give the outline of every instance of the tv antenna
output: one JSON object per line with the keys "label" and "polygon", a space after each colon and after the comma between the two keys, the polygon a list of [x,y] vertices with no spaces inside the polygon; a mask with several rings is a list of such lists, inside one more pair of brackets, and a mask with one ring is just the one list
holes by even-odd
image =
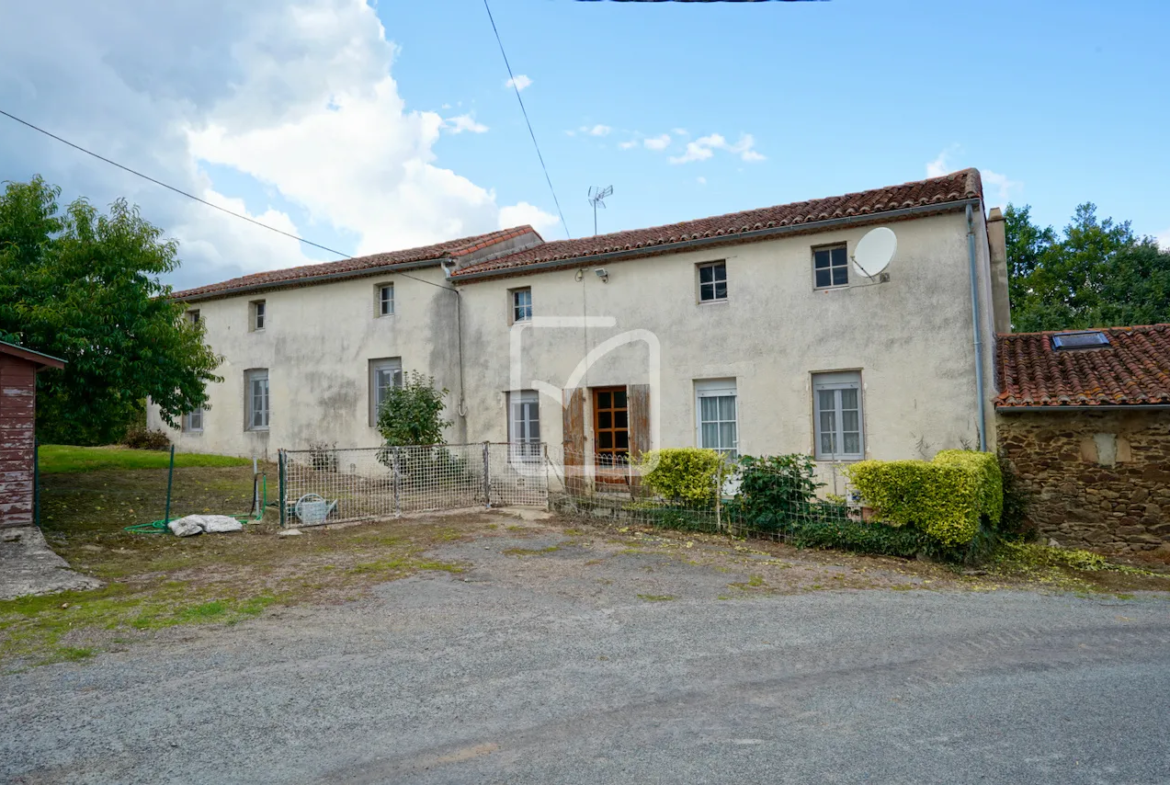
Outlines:
{"label": "tv antenna", "polygon": [[854,268],[871,281],[884,282],[889,280],[889,275],[884,271],[896,254],[897,240],[895,233],[887,227],[878,227],[868,232],[857,244],[852,259]]}
{"label": "tv antenna", "polygon": [[610,185],[603,188],[594,186],[589,188],[588,195],[588,199],[593,208],[594,222],[594,236],[597,236],[597,207],[605,208],[604,200],[613,194],[613,186]]}

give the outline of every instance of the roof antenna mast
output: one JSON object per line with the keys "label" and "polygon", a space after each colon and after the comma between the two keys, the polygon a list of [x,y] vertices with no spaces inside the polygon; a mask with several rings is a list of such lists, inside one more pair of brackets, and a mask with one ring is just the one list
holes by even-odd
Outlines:
{"label": "roof antenna mast", "polygon": [[598,207],[605,208],[604,200],[613,194],[613,186],[610,185],[603,188],[594,186],[589,188],[588,195],[588,199],[593,208],[594,226],[594,236],[597,236],[597,211]]}

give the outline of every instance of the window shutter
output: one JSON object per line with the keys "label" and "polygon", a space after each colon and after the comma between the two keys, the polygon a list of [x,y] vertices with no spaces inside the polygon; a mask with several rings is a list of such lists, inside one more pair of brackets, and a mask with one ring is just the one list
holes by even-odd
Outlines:
{"label": "window shutter", "polygon": [[563,447],[566,490],[573,493],[583,493],[585,488],[584,468],[585,464],[585,438],[584,405],[585,396],[583,387],[563,390]]}
{"label": "window shutter", "polygon": [[629,422],[630,458],[632,462],[640,458],[641,454],[654,448],[650,442],[650,385],[628,385],[627,393],[629,416]]}

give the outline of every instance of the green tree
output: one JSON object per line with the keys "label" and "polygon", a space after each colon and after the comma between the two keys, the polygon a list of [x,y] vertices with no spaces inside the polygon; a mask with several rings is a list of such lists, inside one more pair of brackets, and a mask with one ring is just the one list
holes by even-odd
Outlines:
{"label": "green tree", "polygon": [[444,399],[449,390],[435,388],[434,378],[415,371],[406,375],[401,386],[391,387],[387,392],[378,413],[378,430],[387,446],[436,445],[445,443],[442,434],[444,428],[451,425],[451,421],[443,419]]}
{"label": "green tree", "polygon": [[177,245],[139,215],[138,210],[120,199],[104,215],[82,198],[61,209],[57,201],[61,191],[37,177],[26,183],[7,182],[0,198],[0,338],[67,360],[65,371],[47,370],[38,375],[37,433],[42,440],[63,443],[88,444],[117,442],[148,396],[159,407],[164,420],[173,425],[184,412],[206,405],[205,383],[221,379],[213,374],[220,361],[205,344],[202,328],[183,319],[184,305],[170,300],[170,289],[157,278],[178,268]]}
{"label": "green tree", "polygon": [[1163,322],[1170,321],[1170,253],[1160,249],[1152,239],[1135,237],[1129,222],[1116,223],[1110,218],[1098,220],[1095,205],[1088,203],[1078,206],[1071,222],[1059,236],[1051,227],[1042,228],[1033,223],[1029,207],[1017,208],[1009,204],[1005,214],[1013,329],[1017,331],[1059,330]]}

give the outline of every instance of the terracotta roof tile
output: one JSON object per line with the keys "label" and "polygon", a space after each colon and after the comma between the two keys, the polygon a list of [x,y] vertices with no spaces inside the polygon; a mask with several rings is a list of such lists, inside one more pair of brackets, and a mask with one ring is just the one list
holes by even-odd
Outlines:
{"label": "terracotta roof tile", "polygon": [[253,274],[217,283],[173,293],[172,297],[179,300],[202,299],[229,295],[237,291],[294,285],[319,276],[360,275],[367,270],[461,257],[528,233],[535,233],[532,227],[526,225],[480,235],[452,240],[426,246],[345,259],[333,262],[296,267]]}
{"label": "terracotta roof tile", "polygon": [[1001,392],[996,401],[996,408],[1033,407],[1088,407],[1092,406],[1170,404],[1170,324],[1100,329],[1111,341],[1107,347],[1058,351],[1053,348],[1051,338],[1061,332],[1024,333],[1000,335],[997,339],[997,365]]}
{"label": "terracotta roof tile", "polygon": [[665,246],[701,239],[726,237],[733,243],[736,237],[745,233],[781,227],[797,226],[846,217],[874,215],[907,208],[946,204],[982,196],[981,178],[977,169],[968,169],[941,177],[844,195],[734,213],[680,223],[577,239],[544,243],[525,250],[465,267],[454,274],[455,278],[477,273],[511,270],[537,264],[563,261],[568,265],[577,259],[609,253],[634,252],[631,256],[648,256],[668,250]]}

